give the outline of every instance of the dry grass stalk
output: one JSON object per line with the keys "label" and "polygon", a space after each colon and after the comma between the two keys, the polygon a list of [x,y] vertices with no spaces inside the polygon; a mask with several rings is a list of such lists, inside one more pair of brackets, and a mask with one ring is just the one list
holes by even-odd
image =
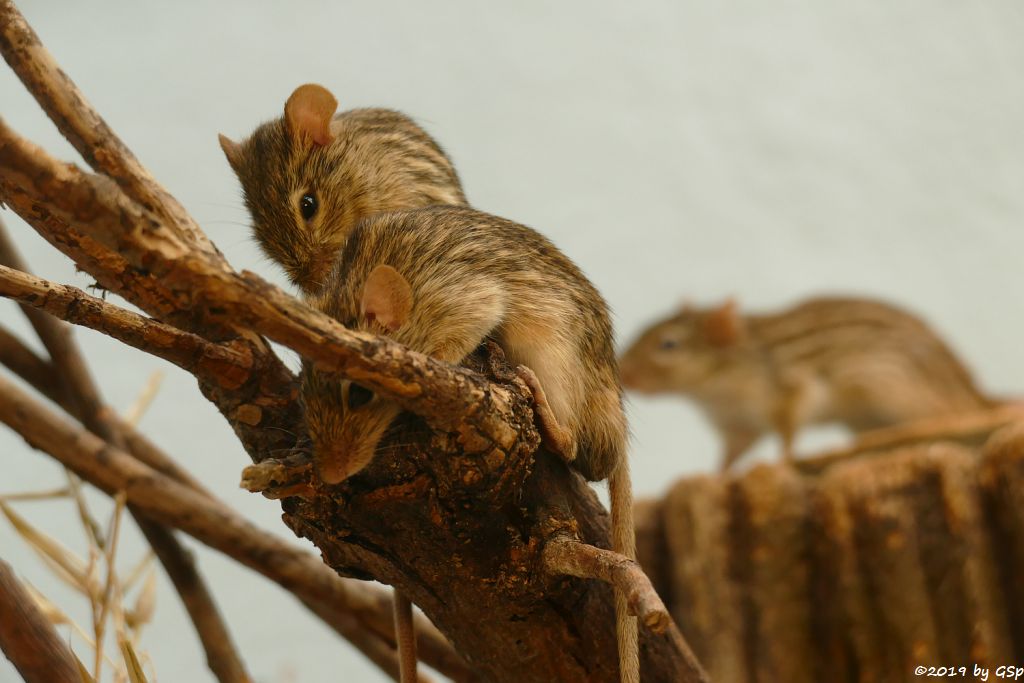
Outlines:
{"label": "dry grass stalk", "polygon": [[103,549],[105,541],[97,521],[89,512],[82,493],[81,480],[71,471],[65,468],[65,474],[68,481],[69,492],[75,503],[77,511],[90,543],[90,547]]}
{"label": "dry grass stalk", "polygon": [[48,490],[29,492],[19,492],[0,495],[0,501],[5,502],[16,502],[43,501],[69,497],[71,491],[68,487],[64,487]]}
{"label": "dry grass stalk", "polygon": [[0,509],[18,534],[44,561],[56,576],[73,588],[86,594],[93,592],[94,588],[86,562],[54,538],[36,528],[4,502],[0,501]]}
{"label": "dry grass stalk", "polygon": [[126,573],[122,584],[125,591],[129,591],[148,569],[151,575],[153,571],[152,565],[155,558],[154,553],[149,549],[133,568]]}
{"label": "dry grass stalk", "polygon": [[135,653],[130,641],[122,639],[119,643],[120,649],[125,662],[128,678],[131,683],[147,683],[147,680],[138,657]]}
{"label": "dry grass stalk", "polygon": [[[138,655],[138,639],[141,628],[152,620],[155,610],[156,574],[152,566],[153,556],[150,551],[133,565],[127,575],[129,580],[121,584],[116,570],[118,546],[126,501],[124,493],[114,495],[114,508],[105,533],[98,531],[94,534],[92,524],[87,522],[95,520],[77,484],[64,489],[10,494],[0,498],[0,509],[18,534],[40,557],[54,575],[72,588],[89,602],[92,627],[91,635],[51,600],[33,586],[25,584],[25,590],[41,614],[54,626],[67,625],[92,654],[92,671],[78,661],[83,681],[103,681],[103,663],[108,664],[112,681],[147,681],[139,661],[150,661],[146,654]],[[88,562],[34,525],[8,505],[8,501],[54,500],[73,497],[90,555]],[[121,656],[114,659],[102,646],[111,621],[114,625],[117,646]],[[128,609],[124,607],[130,590],[142,576],[146,577]],[[105,546],[99,545],[102,538],[108,539]],[[105,574],[102,583],[98,578],[101,571]],[[69,481],[74,480],[74,475],[68,473]]]}
{"label": "dry grass stalk", "polygon": [[[91,649],[95,650],[95,639],[73,619],[72,619],[37,589],[29,583],[25,583],[25,588],[41,612],[54,626],[66,625]],[[104,658],[112,667],[116,668],[115,661],[104,653]],[[88,678],[93,681],[91,673]]]}
{"label": "dry grass stalk", "polygon": [[148,409],[158,393],[165,374],[161,371],[155,371],[149,377],[135,401],[125,412],[123,419],[126,424],[133,427],[137,426],[139,421]]}
{"label": "dry grass stalk", "polygon": [[115,600],[114,588],[116,583],[116,576],[114,565],[120,531],[122,514],[124,510],[126,498],[124,492],[119,492],[114,496],[115,506],[110,524],[109,541],[103,556],[106,564],[106,579],[101,594],[90,596],[93,601],[94,611],[94,628],[97,644],[94,663],[94,677],[100,679],[103,646],[106,629],[107,619],[111,612],[118,605],[112,605]]}

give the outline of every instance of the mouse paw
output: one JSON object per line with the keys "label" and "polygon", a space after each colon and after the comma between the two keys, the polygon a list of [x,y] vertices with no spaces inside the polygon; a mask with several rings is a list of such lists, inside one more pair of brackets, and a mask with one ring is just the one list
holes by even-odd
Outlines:
{"label": "mouse paw", "polygon": [[547,400],[546,395],[535,373],[528,366],[520,365],[516,369],[516,375],[522,380],[533,395],[534,406],[539,430],[543,444],[548,450],[557,455],[567,462],[572,462],[576,456],[575,442],[570,431],[559,423]]}

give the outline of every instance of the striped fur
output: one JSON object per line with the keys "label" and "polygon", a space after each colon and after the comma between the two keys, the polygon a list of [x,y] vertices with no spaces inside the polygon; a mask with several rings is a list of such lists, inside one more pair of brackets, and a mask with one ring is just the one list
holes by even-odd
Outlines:
{"label": "striped fur", "polygon": [[[444,361],[458,363],[489,337],[497,341],[513,364],[525,364],[536,373],[559,423],[571,432],[578,456],[573,464],[590,480],[606,479],[625,453],[626,431],[608,311],[603,299],[576,266],[545,238],[530,228],[464,207],[435,207],[415,211],[377,214],[356,226],[321,294],[310,302],[350,328],[386,334],[396,341]],[[308,371],[304,389],[308,422],[319,468],[331,470],[328,479],[342,479],[368,464],[380,439],[399,410],[394,402],[375,396],[365,407],[347,408],[348,382],[334,383]],[[397,270],[411,286],[414,304],[408,321],[395,331],[388,331],[362,317],[359,304],[369,272],[383,263]]]}
{"label": "striped fur", "polygon": [[[360,220],[378,212],[421,208],[433,205],[464,205],[466,200],[453,164],[437,143],[416,123],[400,112],[377,108],[349,110],[335,116],[329,127],[334,139],[323,147],[290,132],[284,116],[261,125],[227,157],[241,183],[247,208],[253,218],[253,231],[264,253],[283,267],[291,280],[308,295],[319,289],[351,231]],[[305,193],[314,193],[320,206],[312,222],[303,220],[298,203]]]}
{"label": "striped fur", "polygon": [[[839,423],[857,432],[905,421],[990,407],[994,403],[977,389],[967,369],[926,324],[909,313],[883,302],[864,299],[830,297],[813,299],[777,314],[739,316],[729,305],[716,309],[686,309],[649,327],[620,358],[623,384],[640,393],[679,393],[695,399],[725,439],[724,467],[732,463],[765,432],[778,431],[788,452],[796,430],[804,424]],[[724,326],[731,334],[715,334]]]}

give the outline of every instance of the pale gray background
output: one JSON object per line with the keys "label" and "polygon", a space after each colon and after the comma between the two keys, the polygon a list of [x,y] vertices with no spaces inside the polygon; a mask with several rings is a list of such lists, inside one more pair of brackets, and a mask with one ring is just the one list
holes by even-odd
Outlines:
{"label": "pale gray background", "polygon": [[[327,84],[345,107],[385,105],[417,117],[452,154],[475,206],[543,230],[591,276],[615,309],[620,344],[684,297],[707,303],[735,294],[745,307],[775,308],[822,290],[882,295],[920,312],[962,352],[986,388],[1005,394],[1024,392],[1024,363],[1021,352],[1024,233],[1024,6],[1018,0],[821,2],[645,2],[613,9],[582,1],[485,7],[484,3],[253,3],[22,2],[22,7],[48,46],[114,128],[198,220],[234,264],[282,279],[251,245],[236,183],[215,142],[218,130],[237,138],[279,111],[293,87],[308,80]],[[90,332],[79,334],[111,404],[128,407],[148,375],[157,368],[167,371],[165,386],[141,426],[227,501],[266,528],[289,538],[275,504],[237,490],[238,472],[247,460],[230,431],[185,374]],[[262,681],[384,680],[379,674],[274,586],[201,547],[199,556],[251,671]],[[711,468],[718,444],[696,412],[678,400],[634,400],[631,408],[637,493],[658,495],[678,476]],[[162,681],[211,680],[182,609],[164,584],[155,621],[143,638]],[[75,156],[9,72],[0,67],[0,112],[11,126],[62,157]],[[2,492],[48,487],[61,481],[53,463],[1,429]],[[4,214],[32,265],[46,277],[83,286],[90,281],[10,214]],[[75,604],[1,521],[0,555],[70,611]],[[79,532],[69,504],[20,505],[21,512],[80,550]],[[123,553],[126,566],[142,547],[133,528]],[[11,305],[2,304],[3,322],[25,329]],[[4,661],[0,681],[16,679]]]}

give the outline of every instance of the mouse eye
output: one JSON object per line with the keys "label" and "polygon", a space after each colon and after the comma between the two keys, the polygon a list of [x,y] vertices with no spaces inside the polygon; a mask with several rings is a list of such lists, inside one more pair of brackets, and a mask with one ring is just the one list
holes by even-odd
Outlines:
{"label": "mouse eye", "polygon": [[675,338],[668,337],[661,340],[659,347],[662,350],[671,350],[680,347],[680,341]]}
{"label": "mouse eye", "polygon": [[302,196],[299,203],[300,212],[304,220],[308,221],[311,220],[316,213],[318,208],[318,202],[316,196],[310,193],[307,193]]}
{"label": "mouse eye", "polygon": [[347,404],[349,409],[357,409],[371,401],[374,395],[373,392],[355,383],[351,383],[349,387]]}

